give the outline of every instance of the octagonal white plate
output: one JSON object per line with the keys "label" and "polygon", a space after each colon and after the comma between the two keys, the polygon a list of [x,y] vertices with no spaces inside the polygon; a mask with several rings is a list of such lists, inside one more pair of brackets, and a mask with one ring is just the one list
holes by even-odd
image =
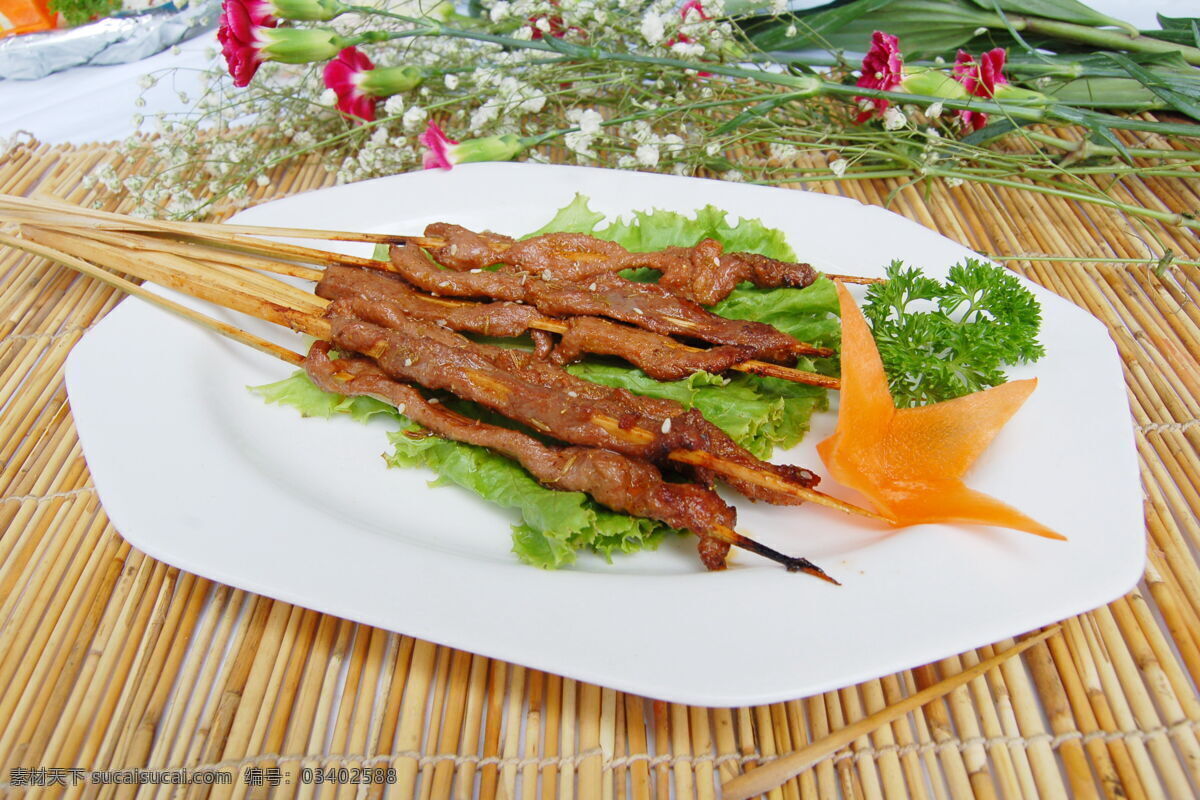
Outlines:
{"label": "octagonal white plate", "polygon": [[[509,515],[456,488],[427,488],[428,473],[384,468],[385,425],[302,418],[291,408],[266,405],[244,388],[285,377],[292,368],[132,300],[125,300],[79,343],[68,362],[67,382],[74,415],[99,495],[115,526],[130,542],[156,558],[214,580],[340,616],[606,686],[672,701],[718,706],[774,702],[839,687],[977,647],[1095,607],[1126,592],[1141,575],[1144,548],[1140,488],[1129,412],[1116,351],[1100,322],[1049,292],[1035,288],[1044,306],[1046,358],[1012,377],[1039,376],[1040,386],[968,476],[971,485],[1009,502],[1070,537],[1064,544],[997,528],[931,525],[890,532],[818,507],[770,507],[740,502],[740,529],[785,552],[806,555],[844,582],[840,589],[741,553],[727,572],[704,573],[687,538],[608,563],[589,557],[570,569],[547,573],[521,564],[509,553]],[[536,229],[580,191],[608,215],[654,207],[688,212],[709,203],[785,230],[799,257],[831,272],[877,274],[895,257],[938,274],[971,251],[894,213],[828,195],[638,173],[552,166],[483,164],[403,175],[301,195],[251,209],[238,217],[244,223],[416,233],[437,219],[514,234]],[[820,467],[813,448],[835,423],[833,413],[819,416],[807,441],[778,459]],[[299,337],[223,312],[216,313],[300,349]]]}

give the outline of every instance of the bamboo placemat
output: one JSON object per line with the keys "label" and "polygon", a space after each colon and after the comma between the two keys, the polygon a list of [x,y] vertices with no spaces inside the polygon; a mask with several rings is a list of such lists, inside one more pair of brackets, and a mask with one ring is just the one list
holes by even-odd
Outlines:
{"label": "bamboo placemat", "polygon": [[[1009,646],[1003,642],[920,668],[807,699],[750,708],[708,709],[655,702],[375,629],[219,585],[164,565],[130,547],[106,521],[81,454],[62,382],[62,365],[72,345],[119,299],[106,287],[35,258],[0,249],[0,408],[0,781],[0,795],[119,797],[453,797],[711,798],[722,780],[836,730]],[[1200,457],[1200,268],[1179,262],[1157,272],[1143,261],[1169,250],[1187,263],[1200,257],[1197,238],[1178,229],[1137,224],[1116,212],[1025,192],[975,186],[921,190],[886,181],[843,182],[808,187],[885,205],[985,254],[1029,257],[1009,265],[1092,312],[1107,324],[1123,359],[1143,476],[1149,560],[1143,583],[1120,601],[1064,622],[1061,634],[948,696],[855,743],[769,795],[773,798],[1180,798],[1200,796],[1200,646]],[[86,204],[98,199],[83,178],[114,159],[109,146],[52,147],[21,144],[0,159],[0,193],[47,193]],[[1180,214],[1200,209],[1200,183],[1135,178],[1112,190],[1116,198]],[[215,769],[233,777],[232,786],[98,785],[84,772],[127,769]],[[392,767],[396,783],[366,785],[300,784],[301,769]],[[263,200],[328,184],[327,172],[311,163],[281,173],[255,196]],[[1144,263],[1095,263],[1099,257]]]}

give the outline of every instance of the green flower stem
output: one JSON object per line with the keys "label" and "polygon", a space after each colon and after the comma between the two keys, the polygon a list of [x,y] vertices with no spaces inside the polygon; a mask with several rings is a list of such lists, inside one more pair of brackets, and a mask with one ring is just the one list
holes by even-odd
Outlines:
{"label": "green flower stem", "polygon": [[1025,191],[1034,191],[1080,202],[1088,202],[1115,209],[1133,215],[1152,219],[1170,225],[1178,226],[1200,231],[1200,221],[1188,215],[1154,210],[1118,201],[1101,194],[1091,194],[1034,183],[1026,183],[965,172],[943,171],[933,168],[928,171],[929,175],[975,181]]}
{"label": "green flower stem", "polygon": [[[1023,135],[1030,140],[1066,151],[1073,154],[1078,154],[1077,159],[1087,158],[1092,156],[1123,157],[1124,155],[1112,147],[1098,144],[1089,140],[1073,141],[1027,129]],[[1200,151],[1146,148],[1127,148],[1126,152],[1129,156],[1141,158],[1158,158],[1172,160],[1200,160]],[[1200,177],[1199,173],[1194,177]]]}
{"label": "green flower stem", "polygon": [[1200,49],[1141,35],[1134,35],[1124,32],[1035,17],[1008,16],[1008,20],[1017,31],[1034,32],[1104,48],[1156,54],[1179,53],[1188,63],[1200,66]]}

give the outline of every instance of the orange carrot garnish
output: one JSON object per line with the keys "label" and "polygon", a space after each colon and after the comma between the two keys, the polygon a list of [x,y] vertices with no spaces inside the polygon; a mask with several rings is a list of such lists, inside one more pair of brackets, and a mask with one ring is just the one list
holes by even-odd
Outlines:
{"label": "orange carrot garnish", "polygon": [[848,291],[838,283],[843,330],[841,356],[842,370],[838,423],[834,434],[817,446],[820,455],[833,479],[868,496],[886,518],[901,526],[928,523],[972,523],[1011,528],[1054,539],[1066,538],[1008,505],[964,485],[963,475],[1035,388],[1037,379],[1014,381],[948,401],[912,408],[896,408],[870,328]]}

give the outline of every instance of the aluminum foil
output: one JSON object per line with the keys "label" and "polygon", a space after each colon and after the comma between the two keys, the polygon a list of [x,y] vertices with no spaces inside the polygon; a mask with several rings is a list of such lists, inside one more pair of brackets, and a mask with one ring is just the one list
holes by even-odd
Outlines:
{"label": "aluminum foil", "polygon": [[143,59],[215,26],[220,12],[220,0],[194,0],[182,9],[170,3],[140,12],[108,18],[74,28],[14,36],[0,39],[0,79],[38,79],[55,72],[77,66],[119,64]]}

